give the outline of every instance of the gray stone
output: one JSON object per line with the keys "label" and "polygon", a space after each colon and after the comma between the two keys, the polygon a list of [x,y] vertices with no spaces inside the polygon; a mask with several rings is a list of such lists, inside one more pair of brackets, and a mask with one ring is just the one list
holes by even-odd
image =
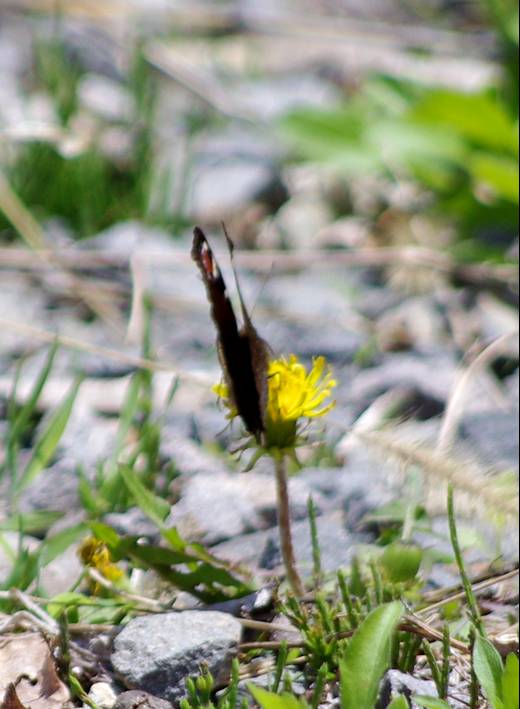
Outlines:
{"label": "gray stone", "polygon": [[159,697],[155,697],[147,692],[143,692],[137,689],[133,689],[128,692],[124,692],[118,696],[116,703],[114,705],[114,709],[171,709],[172,704],[164,699],[160,699]]}
{"label": "gray stone", "polygon": [[471,447],[486,463],[491,464],[495,467],[501,467],[518,469],[519,447],[519,420],[517,412],[513,413],[501,411],[496,411],[492,415],[485,413],[480,414],[476,413],[465,417],[462,424],[462,432]]}
{"label": "gray stone", "polygon": [[172,705],[171,703],[160,698],[139,690],[130,690],[119,695],[113,709],[171,709]]}
{"label": "gray stone", "polygon": [[[435,683],[429,680],[423,679],[395,670],[389,670],[382,681],[380,697],[375,709],[386,709],[393,699],[401,695],[405,696],[411,703],[411,709],[419,709],[418,705],[411,700],[415,696],[426,696],[437,698],[438,692]],[[463,703],[456,700],[450,697],[449,704],[455,709],[462,709],[467,706],[467,702]]]}
{"label": "gray stone", "polygon": [[[25,513],[40,510],[49,510],[67,513],[81,508],[78,492],[79,479],[76,472],[77,463],[67,458],[60,460],[52,466],[43,471],[23,492],[20,497],[20,511]],[[53,491],[51,496],[48,492]]]}
{"label": "gray stone", "polygon": [[241,625],[236,619],[226,614],[212,611],[184,611],[186,612],[143,616],[130,621],[114,641],[114,651],[111,658],[114,670],[119,680],[129,689],[142,689],[169,701],[179,701],[185,694],[185,681],[189,676],[198,675],[203,664],[212,673],[218,683],[223,680],[230,669],[232,659],[235,655],[241,638]]}
{"label": "gray stone", "polygon": [[77,554],[78,548],[78,544],[73,544],[66,549],[64,553],[53,559],[50,563],[43,567],[40,573],[39,582],[41,588],[46,596],[50,598],[64,592],[68,591],[78,580],[84,570]]}
{"label": "gray stone", "polygon": [[[161,454],[173,463],[175,470],[183,476],[190,476],[201,473],[221,474],[225,469],[224,463],[216,457],[206,452],[201,445],[191,440],[185,436],[179,435],[173,427],[164,427],[161,443]],[[219,417],[220,423],[221,431],[226,422],[224,417],[220,412]]]}
{"label": "gray stone", "polygon": [[[283,574],[282,561],[279,543],[278,526],[268,530],[240,536],[212,547],[212,551],[216,556],[232,563],[245,564],[262,572],[267,571]],[[317,517],[318,536],[321,553],[322,570],[326,573],[335,573],[337,569],[347,567],[355,554],[356,546],[371,541],[371,537],[363,534],[347,532],[343,515],[340,511]],[[292,530],[295,553],[302,576],[311,577],[313,565],[312,546],[308,520],[302,520],[292,524]]]}
{"label": "gray stone", "polygon": [[137,507],[131,507],[123,512],[106,514],[104,518],[104,522],[114,528],[118,534],[122,536],[133,535],[146,537],[150,540],[159,541],[160,537],[160,533],[156,525]]}
{"label": "gray stone", "polygon": [[264,81],[258,80],[243,82],[237,87],[240,97],[241,105],[248,111],[256,115],[262,120],[272,120],[291,110],[301,107],[318,107],[338,103],[339,93],[332,84],[321,77],[313,76],[307,71],[306,74],[272,77]]}
{"label": "gray stone", "polygon": [[[380,697],[375,709],[386,709],[394,698],[403,695],[410,701],[413,695],[422,696],[438,697],[437,689],[434,682],[415,678],[414,676],[403,673],[397,670],[389,670],[385,676],[382,683]],[[412,709],[418,709],[417,705],[412,703]]]}
{"label": "gray stone", "polygon": [[[106,682],[95,682],[91,687],[87,696],[97,709],[113,709],[116,703],[116,693],[112,685]],[[82,708],[87,709],[92,704],[84,704]]]}
{"label": "gray stone", "polygon": [[203,221],[216,221],[233,213],[242,208],[247,204],[260,198],[263,193],[269,190],[275,179],[275,175],[272,168],[267,164],[245,158],[229,159],[222,159],[217,162],[205,164],[201,161],[195,172],[190,194],[189,205],[189,213]]}
{"label": "gray stone", "polygon": [[364,459],[360,456],[353,457],[349,464],[342,468],[310,468],[303,470],[300,474],[300,478],[308,484],[314,494],[319,493],[322,501],[320,505],[323,510],[331,512],[342,508],[345,513],[345,524],[347,529],[355,531],[360,521],[366,514],[383,505],[391,500],[391,493],[389,487],[385,482],[384,472],[381,467],[368,457]]}
{"label": "gray stone", "polygon": [[382,364],[376,367],[360,371],[351,384],[350,393],[353,401],[362,401],[367,406],[380,395],[396,387],[406,386],[417,390],[442,402],[446,401],[452,389],[457,373],[457,364],[454,356],[446,353],[436,353],[429,356],[421,356],[409,353],[387,353]]}
{"label": "gray stone", "polygon": [[[274,475],[254,472],[246,474],[221,472],[208,474],[200,473],[187,480],[181,492],[181,499],[172,509],[169,522],[174,525],[188,538],[196,538],[210,545],[249,532],[274,526],[276,519],[276,492]],[[294,519],[306,518],[306,507],[310,489],[302,479],[292,478],[289,483],[292,512]],[[316,495],[316,501],[319,506],[320,500]]]}
{"label": "gray stone", "polygon": [[81,79],[77,87],[79,102],[88,110],[105,121],[114,122],[125,122],[130,120],[134,110],[133,100],[131,95],[121,83],[102,75],[93,73],[87,73]]}

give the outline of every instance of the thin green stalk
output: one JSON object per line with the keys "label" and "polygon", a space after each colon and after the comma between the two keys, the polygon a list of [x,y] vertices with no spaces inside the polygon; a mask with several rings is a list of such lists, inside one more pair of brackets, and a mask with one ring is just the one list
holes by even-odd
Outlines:
{"label": "thin green stalk", "polygon": [[322,697],[326,682],[328,670],[327,664],[325,662],[320,668],[317,674],[315,684],[311,701],[311,705],[312,709],[317,709],[321,702]]}
{"label": "thin green stalk", "polygon": [[450,665],[451,655],[450,632],[449,625],[446,624],[443,631],[443,660],[441,673],[442,687],[442,692],[439,697],[447,701],[449,689]]}
{"label": "thin green stalk", "polygon": [[319,544],[318,533],[316,519],[316,508],[312,496],[309,496],[307,505],[308,510],[311,538],[313,562],[313,572],[314,584],[317,589],[321,586],[323,576],[322,572],[321,557],[321,552]]}
{"label": "thin green stalk", "polygon": [[442,691],[442,679],[441,672],[438,665],[437,661],[434,655],[429,642],[424,640],[423,645],[423,649],[427,659],[432,675],[433,680],[436,686],[440,698]]}
{"label": "thin green stalk", "polygon": [[276,664],[275,672],[271,689],[272,693],[278,693],[283,674],[287,660],[288,654],[288,646],[286,641],[282,641]]}
{"label": "thin green stalk", "polygon": [[338,581],[343,603],[347,613],[351,629],[356,629],[359,625],[359,615],[355,609],[349,587],[348,587],[344,573],[342,570],[338,570],[337,575]]}
{"label": "thin green stalk", "polygon": [[301,598],[304,594],[304,588],[301,579],[297,570],[292,539],[289,502],[286,458],[281,456],[274,459],[277,496],[278,519],[281,551],[287,577],[290,586],[292,591],[297,598]]}
{"label": "thin green stalk", "polygon": [[476,632],[473,626],[470,630],[469,640],[470,638],[471,659],[472,657],[471,666],[470,698],[469,704],[471,709],[478,709],[480,698],[480,688],[479,683],[474,666],[474,650],[476,638]]}
{"label": "thin green stalk", "polygon": [[453,548],[456,561],[458,567],[472,620],[480,635],[485,636],[485,630],[483,625],[479,608],[471,583],[466,571],[462,552],[459,541],[456,522],[454,503],[454,488],[451,482],[448,486],[448,502],[447,504],[451,543]]}
{"label": "thin green stalk", "polygon": [[406,649],[406,654],[404,655],[401,669],[405,673],[412,674],[414,670],[418,653],[422,643],[422,638],[418,635],[410,635]]}
{"label": "thin green stalk", "polygon": [[384,603],[384,595],[381,575],[378,567],[375,561],[371,559],[370,566],[374,584],[375,600],[377,605],[380,605]]}

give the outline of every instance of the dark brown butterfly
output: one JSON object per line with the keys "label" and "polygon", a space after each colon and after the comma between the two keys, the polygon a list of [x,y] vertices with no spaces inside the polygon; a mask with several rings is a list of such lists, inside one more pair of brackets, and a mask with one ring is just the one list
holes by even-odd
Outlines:
{"label": "dark brown butterfly", "polygon": [[217,347],[220,361],[232,401],[244,423],[247,430],[255,437],[258,442],[262,442],[265,427],[264,423],[268,389],[267,378],[269,355],[269,348],[266,342],[261,338],[253,325],[243,299],[233,261],[233,243],[224,229],[232,263],[242,313],[243,325],[239,328],[223,277],[214,255],[202,230],[196,226],[194,233],[192,257],[198,266],[203,278],[211,308],[211,314],[217,329]]}

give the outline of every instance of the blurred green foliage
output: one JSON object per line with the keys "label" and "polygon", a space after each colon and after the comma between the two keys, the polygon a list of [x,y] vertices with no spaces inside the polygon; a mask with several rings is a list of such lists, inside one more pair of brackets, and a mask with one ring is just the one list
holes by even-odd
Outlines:
{"label": "blurred green foliage", "polygon": [[474,92],[431,87],[385,75],[374,76],[343,106],[332,110],[308,109],[294,111],[282,119],[281,129],[302,159],[329,166],[347,180],[360,175],[378,175],[394,180],[414,180],[433,196],[433,212],[455,223],[459,236],[457,251],[461,258],[478,258],[503,255],[471,240],[482,235],[488,243],[506,241],[518,232],[518,30],[517,26],[518,6],[506,0],[484,0],[484,4],[496,27],[502,66],[501,77],[494,86]]}
{"label": "blurred green foliage", "polygon": [[[30,140],[17,147],[11,146],[5,157],[5,170],[12,187],[23,203],[40,219],[59,217],[79,237],[91,235],[119,221],[135,218],[167,225],[172,221],[163,208],[150,209],[150,200],[154,165],[153,144],[153,121],[155,106],[155,84],[141,52],[140,47],[136,45],[131,68],[124,84],[133,100],[134,108],[133,115],[116,125],[126,132],[130,138],[128,150],[123,159],[114,157],[102,149],[100,138],[104,129],[114,126],[98,122],[96,138],[81,152],[70,155],[52,142],[37,140]],[[34,78],[31,90],[42,91],[51,98],[56,118],[65,133],[78,137],[78,129],[74,123],[83,110],[78,101],[78,85],[86,70],[69,56],[57,30],[53,39],[36,42],[34,53]],[[0,230],[9,234],[9,224],[0,212]]]}

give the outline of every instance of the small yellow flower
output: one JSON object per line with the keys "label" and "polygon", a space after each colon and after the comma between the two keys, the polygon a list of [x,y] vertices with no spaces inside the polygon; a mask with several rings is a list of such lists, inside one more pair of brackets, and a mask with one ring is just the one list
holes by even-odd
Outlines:
{"label": "small yellow flower", "polygon": [[[309,372],[294,354],[287,358],[274,359],[270,362],[268,370],[268,398],[265,416],[265,449],[288,449],[297,446],[298,424],[303,419],[312,419],[323,416],[335,406],[335,402],[331,400],[332,390],[338,385],[324,357],[316,357]],[[229,409],[228,414],[229,419],[235,418],[238,414],[230,398],[228,386],[222,381],[212,389]]]}
{"label": "small yellow flower", "polygon": [[[90,536],[85,539],[80,546],[78,552],[80,559],[84,566],[94,568],[109,581],[116,583],[121,581],[124,577],[124,573],[112,560],[110,551],[104,543],[94,537]],[[92,594],[99,595],[102,590],[100,584],[94,582],[91,586]]]}

